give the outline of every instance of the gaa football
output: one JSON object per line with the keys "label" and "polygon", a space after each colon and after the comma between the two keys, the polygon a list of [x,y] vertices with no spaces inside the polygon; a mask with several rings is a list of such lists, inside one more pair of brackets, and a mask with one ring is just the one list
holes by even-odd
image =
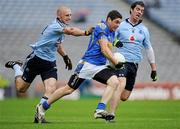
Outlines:
{"label": "gaa football", "polygon": [[[121,53],[117,52],[116,52],[112,55],[114,55],[115,59],[119,62],[125,63],[125,58]],[[110,66],[113,68],[115,68],[114,64],[110,62]]]}

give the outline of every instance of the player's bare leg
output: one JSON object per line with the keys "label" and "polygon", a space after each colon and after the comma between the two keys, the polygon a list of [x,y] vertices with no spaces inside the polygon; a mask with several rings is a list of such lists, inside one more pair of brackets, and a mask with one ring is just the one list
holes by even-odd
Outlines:
{"label": "player's bare leg", "polygon": [[45,88],[45,92],[43,96],[40,101],[40,103],[36,106],[36,110],[34,118],[34,123],[40,123],[38,122],[43,123],[48,123],[50,122],[46,121],[45,117],[45,113],[43,116],[39,121],[38,114],[38,106],[42,104],[43,102],[48,100],[48,99],[53,93],[56,89],[56,79],[54,78],[48,78],[50,79],[46,79],[43,83]]}
{"label": "player's bare leg", "polygon": [[121,95],[125,87],[126,82],[126,78],[123,77],[124,78],[120,77],[122,78],[119,78],[119,85],[116,90],[110,102],[110,106],[109,113],[106,118],[107,121],[112,121],[115,117],[115,112],[118,107],[120,100]]}
{"label": "player's bare leg", "polygon": [[114,95],[118,97],[113,98],[112,103],[110,105],[110,112],[108,112],[108,115],[106,117],[106,121],[111,122],[116,122],[114,121],[115,117],[115,112],[118,107],[118,106],[121,101],[125,101],[128,100],[129,97],[131,93],[131,91],[124,89],[121,94],[122,95],[118,95],[116,94]]}
{"label": "player's bare leg", "polygon": [[108,79],[107,84],[107,86],[102,96],[100,103],[98,105],[94,114],[94,116],[96,119],[99,118],[106,119],[107,112],[105,111],[106,105],[112,97],[114,93],[114,92],[119,84],[119,82],[116,76],[112,76],[112,77]]}
{"label": "player's bare leg", "polygon": [[37,111],[38,115],[37,113],[38,121],[40,123],[44,123],[42,122],[45,117],[45,111],[49,108],[51,107],[49,106],[59,99],[66,95],[70,94],[75,90],[73,89],[67,85],[65,86],[64,86],[58,89],[53,93],[49,99],[42,104],[37,105]]}
{"label": "player's bare leg", "polygon": [[21,77],[23,73],[21,69],[21,67],[23,64],[23,62],[19,60],[17,61],[8,61],[5,65],[6,68],[12,68],[15,72],[15,83],[16,89],[17,91],[22,93],[26,92],[30,85],[30,83],[25,82]]}

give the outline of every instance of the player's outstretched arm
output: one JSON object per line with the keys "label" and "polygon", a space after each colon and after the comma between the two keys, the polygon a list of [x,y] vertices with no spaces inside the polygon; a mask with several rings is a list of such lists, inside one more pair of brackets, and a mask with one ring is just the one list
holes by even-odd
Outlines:
{"label": "player's outstretched arm", "polygon": [[79,36],[87,36],[91,35],[92,31],[93,31],[93,27],[89,28],[86,30],[82,30],[78,28],[74,27],[67,27],[65,28],[64,29],[64,33],[68,35]]}

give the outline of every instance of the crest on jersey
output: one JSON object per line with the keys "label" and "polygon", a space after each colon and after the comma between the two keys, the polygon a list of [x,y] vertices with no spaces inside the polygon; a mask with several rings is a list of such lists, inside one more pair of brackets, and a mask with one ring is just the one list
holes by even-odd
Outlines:
{"label": "crest on jersey", "polygon": [[139,30],[139,33],[142,34],[144,32],[141,30]]}

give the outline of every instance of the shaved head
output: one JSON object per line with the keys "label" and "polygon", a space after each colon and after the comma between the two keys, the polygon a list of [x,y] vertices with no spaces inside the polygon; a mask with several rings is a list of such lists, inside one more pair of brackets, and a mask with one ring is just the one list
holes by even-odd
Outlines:
{"label": "shaved head", "polygon": [[70,20],[71,22],[71,17],[72,13],[70,8],[65,6],[60,6],[57,10],[57,16],[63,23],[68,24],[69,24]]}
{"label": "shaved head", "polygon": [[68,10],[71,11],[71,9],[66,6],[60,6],[57,10],[57,15],[61,15],[59,14],[63,13]]}

